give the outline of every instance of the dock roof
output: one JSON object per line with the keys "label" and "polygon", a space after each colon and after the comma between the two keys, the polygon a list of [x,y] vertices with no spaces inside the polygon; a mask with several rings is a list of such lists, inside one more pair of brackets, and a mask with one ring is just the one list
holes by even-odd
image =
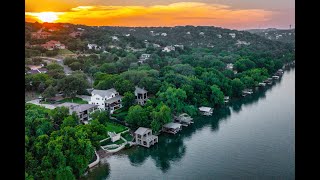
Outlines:
{"label": "dock roof", "polygon": [[203,107],[203,106],[198,109],[201,111],[209,112],[213,109],[212,108],[208,107]]}
{"label": "dock roof", "polygon": [[163,127],[171,129],[176,129],[181,127],[182,125],[178,123],[174,123],[170,122],[172,123],[168,123],[164,125],[163,126]]}

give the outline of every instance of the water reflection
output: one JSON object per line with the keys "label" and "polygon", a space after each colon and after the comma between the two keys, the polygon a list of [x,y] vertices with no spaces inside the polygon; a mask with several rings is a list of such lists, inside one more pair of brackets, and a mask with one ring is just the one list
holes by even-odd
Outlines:
{"label": "water reflection", "polygon": [[231,114],[231,109],[236,113],[240,111],[244,105],[252,105],[258,103],[259,100],[266,98],[266,93],[274,88],[281,82],[283,78],[279,80],[274,82],[273,86],[269,86],[262,88],[260,88],[253,94],[244,98],[237,99],[230,102],[229,106],[225,106],[214,110],[213,116],[209,117],[195,117],[194,119],[195,123],[188,127],[184,127],[182,131],[176,135],[172,135],[162,134],[159,139],[159,143],[153,147],[149,148],[137,147],[135,150],[128,154],[128,157],[133,166],[141,166],[145,160],[151,157],[154,161],[157,167],[159,167],[165,173],[170,167],[170,163],[180,161],[186,153],[186,147],[184,143],[187,139],[192,137],[193,134],[205,127],[210,126],[212,131],[218,131],[220,122],[227,119]]}
{"label": "water reflection", "polygon": [[[232,100],[228,106],[221,107],[214,110],[213,116],[209,117],[202,117],[204,116],[194,117],[195,123],[188,127],[183,127],[182,131],[175,135],[163,134],[159,136],[159,143],[148,149],[140,146],[125,150],[115,156],[129,157],[128,158],[132,166],[139,167],[145,164],[148,159],[152,159],[156,167],[160,169],[164,173],[168,171],[171,167],[172,163],[181,161],[186,154],[187,149],[186,144],[191,137],[197,132],[202,130],[203,128],[210,127],[211,131],[216,132],[219,130],[219,126],[221,121],[227,120],[231,114],[231,109],[233,113],[237,113],[241,110],[243,106],[252,105],[256,104],[261,100],[266,98],[266,93],[279,85],[279,83],[283,80],[283,76],[281,79],[277,81],[271,86],[261,88],[253,94],[244,98]],[[97,176],[92,179],[102,179],[102,176],[104,180],[109,177],[109,166],[108,166],[102,170],[99,170],[99,172],[95,172],[95,174],[104,174],[104,175]],[[287,72],[293,70],[291,68],[286,69]]]}

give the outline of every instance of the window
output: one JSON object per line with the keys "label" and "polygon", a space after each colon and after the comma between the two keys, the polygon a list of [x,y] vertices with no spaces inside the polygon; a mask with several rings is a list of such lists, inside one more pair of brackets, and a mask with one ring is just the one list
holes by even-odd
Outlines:
{"label": "window", "polygon": [[101,104],[104,105],[104,103]]}
{"label": "window", "polygon": [[96,100],[101,100],[98,98],[96,98]]}

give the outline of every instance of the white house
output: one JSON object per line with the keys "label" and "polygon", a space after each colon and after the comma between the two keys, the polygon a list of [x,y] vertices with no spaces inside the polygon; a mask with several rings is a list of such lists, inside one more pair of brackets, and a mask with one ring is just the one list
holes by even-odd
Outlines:
{"label": "white house", "polygon": [[102,48],[96,44],[89,44],[87,45],[88,49],[92,49],[99,50]]}
{"label": "white house", "polygon": [[162,51],[162,52],[166,52],[175,51],[175,47],[173,46],[168,46],[164,47],[164,49]]}
{"label": "white house", "polygon": [[122,96],[119,95],[119,92],[118,92],[113,88],[106,90],[93,90],[91,93],[91,98],[89,102],[89,104],[99,105],[98,106],[98,108],[102,110],[110,110],[111,115],[112,114],[114,110],[121,108],[122,106],[121,104]]}
{"label": "white house", "polygon": [[167,36],[167,33],[161,33],[161,36]]}
{"label": "white house", "polygon": [[229,35],[233,38],[237,37],[236,36],[236,34],[234,33],[229,33]]}
{"label": "white house", "polygon": [[219,37],[217,38],[222,38],[222,35],[220,34],[216,35]]}
{"label": "white house", "polygon": [[118,41],[119,40],[117,36],[111,36],[112,40]]}
{"label": "white house", "polygon": [[150,58],[151,54],[142,54],[140,57],[138,62],[143,63],[145,61]]}
{"label": "white house", "polygon": [[200,32],[199,35],[204,35],[204,32]]}

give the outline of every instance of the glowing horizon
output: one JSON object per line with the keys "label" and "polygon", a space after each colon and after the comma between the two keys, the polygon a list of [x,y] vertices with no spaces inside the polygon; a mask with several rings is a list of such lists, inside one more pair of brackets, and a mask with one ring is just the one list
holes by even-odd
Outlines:
{"label": "glowing horizon", "polygon": [[[283,12],[252,8],[235,9],[234,7],[228,5],[197,2],[178,2],[165,5],[150,5],[152,6],[134,5],[123,6],[117,5],[112,6],[108,5],[81,5],[68,8],[63,11],[43,11],[25,12],[25,20],[28,22],[33,22],[37,21],[43,22],[64,23],[81,24],[91,26],[118,26],[139,27],[162,26],[177,26],[181,25],[208,26],[216,26],[234,29],[255,28],[272,26],[273,18],[280,16]],[[292,24],[294,28],[294,20]]]}

